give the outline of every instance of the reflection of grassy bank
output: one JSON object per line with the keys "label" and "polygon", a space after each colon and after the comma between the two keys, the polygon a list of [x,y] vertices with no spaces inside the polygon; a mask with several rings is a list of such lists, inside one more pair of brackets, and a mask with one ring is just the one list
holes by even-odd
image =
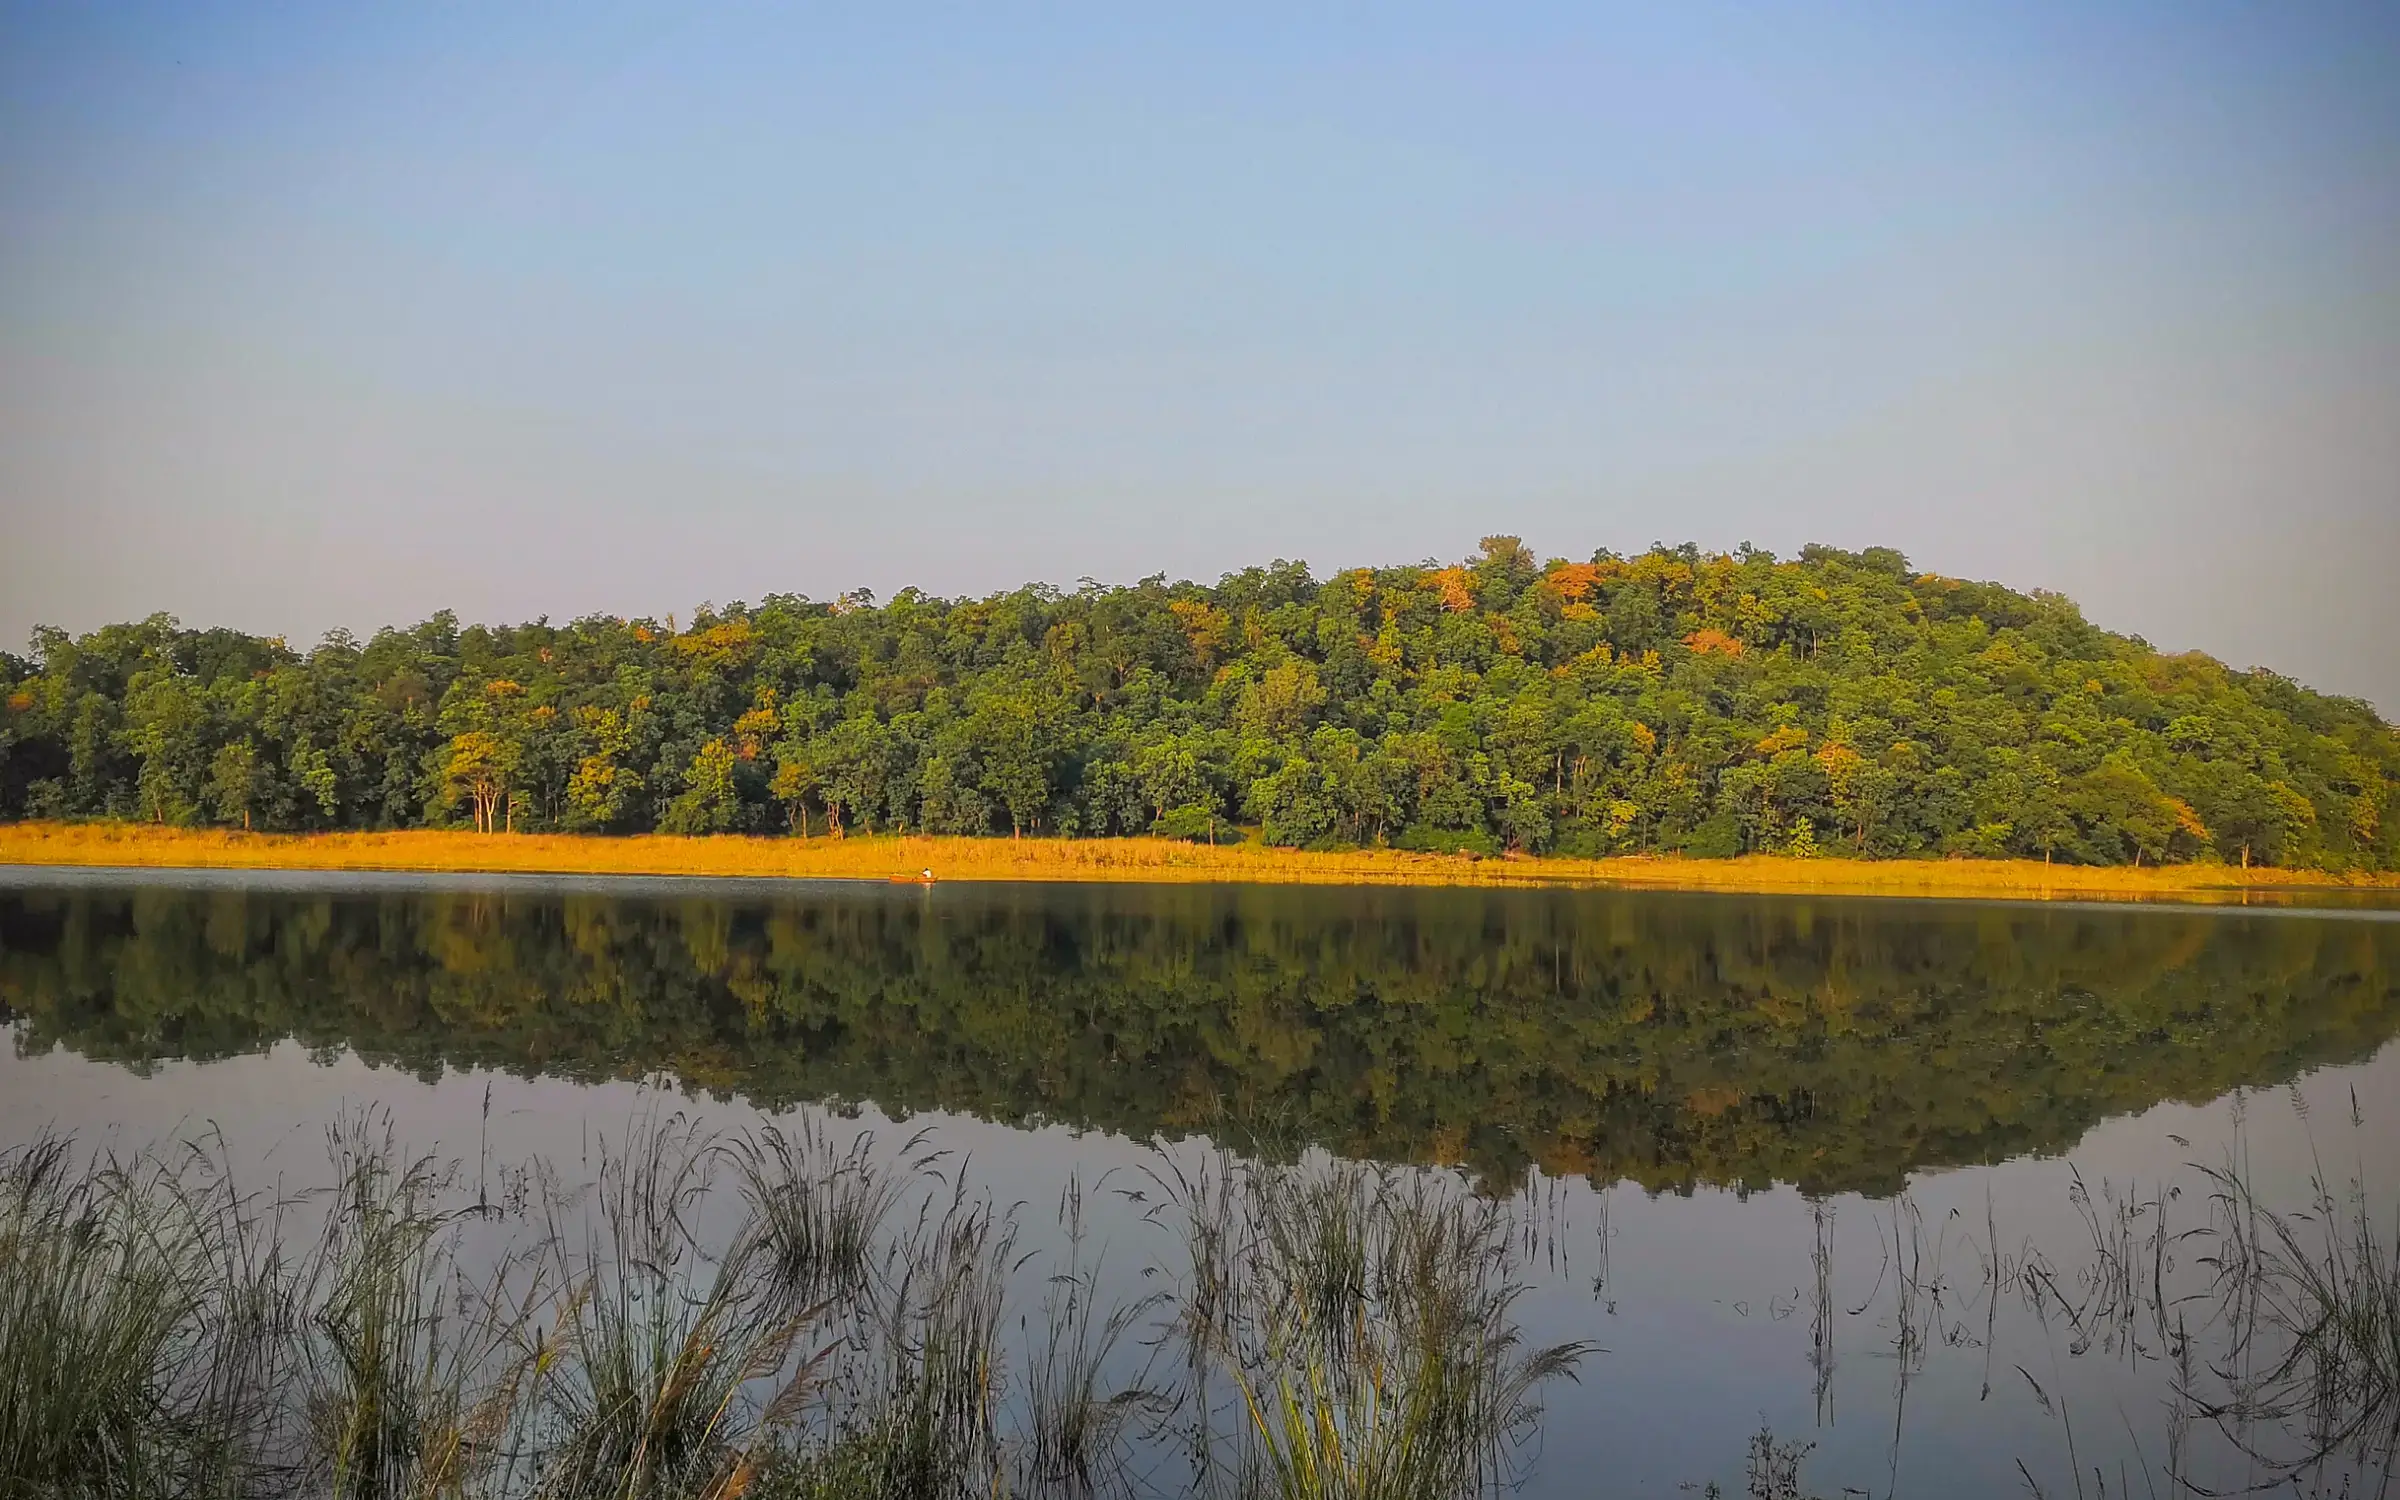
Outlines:
{"label": "reflection of grassy bank", "polygon": [[1022,839],[935,837],[780,838],[643,836],[489,835],[450,831],[270,835],[125,824],[0,824],[0,863],[77,866],[875,879],[911,878],[930,867],[939,879],[1519,886],[1589,884],[1733,892],[2139,900],[2238,899],[2242,894],[2345,886],[2400,890],[2400,874],[2360,875],[2202,864],[2139,868],[2050,865],[2024,860],[1864,860],[1754,856],[1723,860],[1665,857],[1483,859],[1383,849],[1315,853],[1249,844],[1214,846],[1159,839]]}

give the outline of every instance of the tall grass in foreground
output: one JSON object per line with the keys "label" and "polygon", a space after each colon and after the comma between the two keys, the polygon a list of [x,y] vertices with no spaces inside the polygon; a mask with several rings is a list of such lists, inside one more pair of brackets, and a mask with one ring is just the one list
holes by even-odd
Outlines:
{"label": "tall grass in foreground", "polygon": [[[712,1197],[723,1156],[714,1140],[679,1118],[641,1132],[600,1164],[596,1207],[578,1254],[572,1230],[553,1221],[546,1239],[560,1285],[571,1288],[556,1316],[557,1358],[537,1431],[541,1490],[562,1497],[718,1494],[754,1467],[805,1387],[789,1365],[823,1309],[782,1306],[761,1266],[766,1239],[756,1203],[724,1244],[714,1247],[695,1222]],[[563,1193],[548,1193],[554,1217]]]}
{"label": "tall grass in foreground", "polygon": [[[571,1190],[544,1169],[523,1209],[494,1208],[439,1162],[402,1153],[382,1118],[367,1114],[329,1131],[330,1186],[278,1200],[237,1193],[219,1152],[186,1148],[119,1161],[46,1138],[0,1157],[0,1494],[131,1500],[320,1496],[384,1500],[698,1500],[1208,1494],[1408,1500],[1471,1496],[1496,1487],[1535,1417],[1535,1388],[1572,1368],[1580,1348],[1523,1351],[1510,1312],[1517,1290],[1506,1210],[1423,1174],[1213,1165],[1209,1202],[1174,1202],[1154,1218],[1207,1273],[1180,1290],[1112,1299],[1106,1247],[1090,1243],[1085,1186],[1072,1183],[1057,1207],[1064,1256],[1044,1269],[1019,1245],[1018,1214],[968,1187],[964,1166],[912,1139],[890,1160],[805,1130],[726,1138],[677,1117],[649,1121],[603,1153],[594,1182]],[[1230,1413],[1207,1460],[1179,1479],[1135,1472],[1134,1447],[1189,1429],[1201,1435]],[[1153,1380],[1162,1350],[1183,1345],[1182,1379]]]}
{"label": "tall grass in foreground", "polygon": [[1022,1456],[1022,1487],[1031,1492],[1086,1496],[1124,1487],[1125,1476],[1115,1466],[1127,1426],[1139,1412],[1165,1409],[1165,1397],[1142,1377],[1112,1387],[1107,1373],[1135,1328],[1171,1300],[1157,1292],[1104,1311],[1100,1258],[1086,1259],[1085,1187],[1078,1177],[1063,1188],[1057,1214],[1068,1245],[1067,1265],[1045,1278],[1040,1323],[1026,1350],[1025,1427],[1032,1437]]}
{"label": "tall grass in foreground", "polygon": [[[1876,1310],[1896,1369],[1894,1442],[1912,1368],[1929,1332],[1944,1344],[1984,1351],[1983,1400],[1992,1397],[1998,1309],[2003,1298],[2022,1298],[2055,1359],[2040,1378],[2022,1362],[2002,1384],[2031,1399],[2058,1441],[2047,1451],[2016,1455],[2016,1476],[2032,1499],[2271,1493],[2335,1500],[2392,1494],[2400,1477],[2400,1236],[2372,1206],[2359,1175],[2339,1194],[2317,1172],[2308,1204],[2294,1212],[2269,1207],[2239,1152],[2224,1166],[2190,1165],[2201,1189],[2198,1215],[2178,1217],[2188,1183],[2171,1176],[2143,1191],[2070,1173],[2067,1199],[2084,1232],[2059,1263],[2029,1240],[2008,1251],[1989,1207],[1976,1253],[1981,1285],[1948,1285],[1940,1255],[1956,1219],[1931,1231],[1906,1197],[1894,1201],[1875,1290],[1851,1315]],[[2163,1443],[2145,1442],[2137,1407],[2070,1403],[2057,1355],[2132,1368],[2155,1363],[2167,1377]],[[1761,1431],[1751,1440],[1744,1493],[1753,1500],[1807,1500],[1818,1494],[1801,1472],[1815,1446]],[[1715,1482],[1684,1486],[1711,1498],[1729,1493]],[[1945,1312],[1954,1291],[1967,1299]]]}
{"label": "tall grass in foreground", "polygon": [[[2029,1245],[2014,1263],[2012,1281],[2038,1315],[2063,1317],[2070,1358],[2096,1352],[2131,1363],[2160,1362],[2171,1378],[2160,1470],[2140,1447],[2114,1487],[2121,1494],[2138,1478],[2154,1493],[2272,1490],[2297,1495],[2389,1494],[2400,1473],[2400,1242],[2368,1198],[2364,1169],[2338,1194],[2318,1161],[2305,1207],[2282,1211],[2267,1205],[2239,1148],[2223,1165],[2192,1164],[2205,1210],[2197,1222],[2177,1224],[2173,1211],[2185,1190],[2170,1178],[2145,1193],[2073,1177],[2069,1195],[2088,1235],[2088,1255],[2073,1275],[2063,1275]],[[2018,1370],[2044,1414],[2058,1421],[2076,1495],[2111,1493],[2106,1476],[2077,1464],[2074,1419],[2065,1402],[2020,1365]],[[2195,1474],[2195,1432],[2220,1440],[2232,1463],[2205,1482]],[[2310,1127],[2307,1101],[2295,1088],[2292,1103],[2304,1131]],[[2361,1131],[2365,1123],[2353,1093],[2349,1126]],[[1995,1297],[2002,1283],[1995,1255],[1989,1284]],[[2030,1492],[2045,1493],[2020,1462]]]}
{"label": "tall grass in foreground", "polygon": [[240,1494],[263,1463],[291,1331],[273,1236],[207,1156],[78,1161],[67,1141],[48,1136],[0,1157],[0,1477],[0,1491],[72,1496]]}
{"label": "tall grass in foreground", "polygon": [[[2216,1219],[2209,1234],[2229,1338],[2227,1350],[2210,1371],[2211,1387],[2205,1395],[2188,1376],[2184,1386],[2197,1414],[2212,1421],[2279,1475],[2313,1472],[2330,1458],[2348,1457],[2363,1470],[2390,1475],[2400,1463],[2400,1232],[2384,1228],[2358,1186],[2339,1197],[2320,1180],[2311,1210],[2283,1216],[2264,1209],[2248,1179],[2231,1168],[2212,1171]],[[2261,1431],[2301,1437],[2297,1452],[2265,1452],[2249,1434]]]}
{"label": "tall grass in foreground", "polygon": [[[1545,1385],[1575,1375],[1587,1345],[1529,1345],[1515,1315],[1539,1226],[1449,1177],[1305,1157],[1296,1164],[1164,1151],[1145,1191],[1072,1182],[1056,1204],[1060,1250],[1044,1258],[1022,1248],[1020,1213],[971,1188],[966,1166],[915,1137],[888,1155],[808,1130],[721,1137],[678,1117],[649,1121],[601,1152],[594,1182],[571,1190],[546,1171],[523,1208],[493,1208],[438,1161],[406,1155],[372,1114],[329,1131],[329,1186],[280,1199],[239,1190],[217,1149],[95,1156],[51,1137],[0,1154],[0,1500],[274,1500],[298,1495],[390,1500],[945,1500],[1190,1495],[1242,1500],[1463,1500],[1502,1492],[1524,1474]],[[2072,1183],[2089,1255],[2060,1269],[2031,1247],[2005,1257],[1989,1214],[1979,1255],[1985,1329],[2004,1293],[2064,1322],[2068,1356],[2166,1362],[2176,1384],[2163,1472],[2087,1473],[2064,1398],[2023,1377],[2061,1432],[2074,1494],[2125,1493],[2129,1475],[2195,1493],[2181,1424],[2221,1432],[2251,1473],[2294,1493],[2333,1492],[2400,1462],[2400,1239],[2354,1187],[2279,1216],[2229,1167],[2213,1172],[2205,1223],[2170,1221],[2179,1192]],[[1894,1341],[1902,1382],[1926,1329],[1953,1340],[1962,1309],[1942,1310],[1939,1229],[1930,1259],[1912,1206],[1892,1209]],[[1112,1190],[1146,1202],[1145,1281],[1103,1274],[1124,1245],[1093,1242],[1087,1201]],[[1798,1497],[1802,1448],[1761,1436],[1751,1451],[1750,1494]]]}
{"label": "tall grass in foreground", "polygon": [[1517,1479],[1525,1445],[1539,1422],[1538,1388],[1573,1373],[1590,1347],[1578,1342],[1528,1349],[1512,1314],[1524,1286],[1517,1269],[1519,1231],[1507,1207],[1422,1174],[1333,1162],[1240,1167],[1222,1157],[1165,1183],[1186,1219],[1188,1283],[1174,1328],[1186,1345],[1195,1390],[1212,1367],[1229,1383],[1239,1403],[1229,1471],[1237,1489],[1299,1500],[1417,1500],[1499,1493]]}
{"label": "tall grass in foreground", "polygon": [[523,1331],[534,1298],[513,1292],[506,1260],[481,1288],[470,1283],[447,1233],[455,1217],[441,1206],[445,1177],[430,1159],[403,1159],[378,1122],[360,1116],[337,1125],[328,1138],[337,1178],[317,1249],[301,1279],[278,1292],[304,1331],[299,1350],[306,1423],[301,1436],[302,1473],[334,1496],[390,1497],[457,1493],[491,1462],[515,1413],[526,1378]]}

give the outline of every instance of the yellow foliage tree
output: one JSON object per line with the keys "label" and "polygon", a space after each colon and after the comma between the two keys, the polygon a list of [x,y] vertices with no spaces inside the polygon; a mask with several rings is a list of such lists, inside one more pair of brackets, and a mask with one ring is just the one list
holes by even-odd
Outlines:
{"label": "yellow foliage tree", "polygon": [[478,831],[493,832],[499,804],[516,761],[516,748],[488,731],[475,730],[456,735],[451,742],[442,772],[446,800],[453,806],[462,799],[471,801]]}
{"label": "yellow foliage tree", "polygon": [[1443,608],[1451,612],[1468,612],[1475,608],[1475,600],[1467,570],[1461,567],[1449,567],[1437,571],[1430,576],[1439,595]]}

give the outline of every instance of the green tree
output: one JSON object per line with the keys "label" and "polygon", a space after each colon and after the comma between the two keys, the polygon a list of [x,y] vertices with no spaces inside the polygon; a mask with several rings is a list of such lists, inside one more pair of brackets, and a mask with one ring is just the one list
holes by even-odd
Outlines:
{"label": "green tree", "polygon": [[287,755],[287,769],[295,786],[304,792],[319,816],[329,824],[337,818],[339,811],[338,779],[328,754],[303,739],[292,744]]}
{"label": "green tree", "polygon": [[726,832],[736,827],[741,804],[735,785],[736,754],[724,739],[710,739],[694,754],[683,775],[683,790],[674,798],[661,821],[662,830],[670,833],[699,834]]}
{"label": "green tree", "polygon": [[565,791],[569,826],[596,831],[611,828],[624,820],[645,787],[644,777],[629,762],[636,728],[630,716],[616,707],[586,704],[576,711],[575,724],[581,738],[581,752],[567,781]]}
{"label": "green tree", "polygon": [[228,742],[219,749],[212,761],[209,782],[210,801],[219,821],[229,824],[237,823],[246,831],[251,827],[252,809],[258,793],[259,766],[255,747],[247,738]]}
{"label": "green tree", "polygon": [[1305,756],[1293,754],[1274,770],[1251,781],[1245,801],[1248,813],[1261,823],[1261,837],[1269,844],[1290,847],[1306,847],[1330,841],[1338,828],[1341,814],[1338,800],[1323,768]]}
{"label": "green tree", "polygon": [[770,795],[784,810],[789,830],[803,837],[809,834],[808,799],[816,793],[819,784],[816,770],[808,755],[805,743],[785,741],[776,747],[776,769],[770,783]]}
{"label": "green tree", "polygon": [[196,820],[203,797],[206,771],[210,758],[206,734],[208,723],[205,704],[185,679],[163,672],[144,673],[132,691],[126,736],[141,762],[137,788],[142,814],[152,822],[183,824]]}
{"label": "green tree", "polygon": [[871,833],[873,813],[882,806],[893,767],[892,747],[886,727],[869,712],[843,718],[828,731],[811,739],[806,751],[810,763],[817,768],[819,790],[833,835],[843,836],[847,817],[856,815]]}
{"label": "green tree", "polygon": [[2138,866],[2145,856],[2155,863],[2162,859],[2177,828],[2176,811],[2149,776],[2127,758],[2111,757],[2067,786],[2064,802],[2085,848],[2106,863],[2126,858]]}
{"label": "green tree", "polygon": [[1023,693],[994,694],[977,707],[968,727],[980,751],[982,763],[980,785],[1009,815],[1012,837],[1021,837],[1027,826],[1037,827],[1051,796],[1050,770],[1054,756],[1051,738],[1034,703]]}

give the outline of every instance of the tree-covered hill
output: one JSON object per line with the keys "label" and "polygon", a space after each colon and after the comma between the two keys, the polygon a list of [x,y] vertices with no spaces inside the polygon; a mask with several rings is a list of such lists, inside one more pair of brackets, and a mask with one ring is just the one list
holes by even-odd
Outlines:
{"label": "tree-covered hill", "polygon": [[773,597],[673,619],[461,627],[450,614],[363,641],[338,633],[312,650],[158,617],[81,636],[38,630],[30,660],[0,655],[0,818],[104,817],[286,829],[460,825],[494,829],[1129,834],[1228,839],[1253,826],[1269,843],[1588,853],[1640,851],[2012,855],[2101,863],[2215,860],[2400,869],[2400,738],[2369,706],[2094,628],[2065,598],[1918,573],[1890,549],[1706,556],[1693,546],[1543,565],[1513,538],[1493,537],[1466,563],[1347,571],[1322,581],[1285,562],[1198,584],[1026,588],[980,600]]}

